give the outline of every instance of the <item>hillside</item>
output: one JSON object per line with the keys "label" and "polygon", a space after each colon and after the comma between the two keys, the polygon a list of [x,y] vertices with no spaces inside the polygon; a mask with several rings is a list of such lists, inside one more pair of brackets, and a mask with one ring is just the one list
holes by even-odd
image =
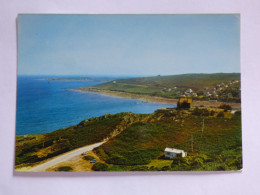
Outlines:
{"label": "hillside", "polygon": [[[149,123],[136,123],[126,129],[119,135],[111,139],[106,143],[95,150],[105,162],[112,165],[109,170],[236,170],[242,168],[241,129],[241,123],[239,115],[228,119],[223,117],[198,116],[194,113],[180,113],[174,112],[165,112],[165,115],[160,120]],[[181,148],[188,152],[188,158],[177,158],[167,164],[170,161],[164,159],[164,147]],[[205,127],[203,132],[201,132],[203,117],[205,121]],[[163,167],[162,165],[169,165]]]}
{"label": "hillside", "polygon": [[100,117],[88,119],[83,121],[77,125],[69,127],[64,129],[60,129],[50,133],[38,135],[16,135],[16,165],[27,164],[27,165],[45,160],[71,150],[87,145],[102,141],[107,138],[113,136],[117,134],[133,122],[140,120],[147,115],[128,113],[121,113],[112,115],[108,114]]}
{"label": "hillside", "polygon": [[[101,161],[94,166],[94,170],[101,170],[99,165],[109,171],[149,170],[153,171],[158,170],[238,170],[242,168],[241,129],[241,118],[240,113],[232,114],[227,110],[224,114],[222,109],[212,108],[213,109],[199,108],[189,110],[161,109],[151,114],[143,114],[123,113],[104,116],[83,121],[77,125],[65,129],[61,129],[47,134],[39,135],[17,136],[16,145],[16,168],[31,165],[73,149],[105,140],[109,140],[104,144],[96,149],[95,153]],[[178,157],[173,160],[168,160],[163,158],[165,147],[173,147],[185,150],[188,154],[188,158],[180,158]],[[201,131],[203,118],[205,123],[205,127],[203,132]]]}
{"label": "hillside", "polygon": [[189,74],[166,76],[142,77],[126,79],[119,79],[89,87],[81,88],[81,90],[89,91],[98,90],[102,90],[122,92],[130,93],[135,94],[141,94],[162,97],[172,98],[176,98],[186,96],[190,96],[195,99],[202,100],[207,100],[211,98],[217,99],[221,101],[240,102],[240,73],[217,73],[215,74]]}

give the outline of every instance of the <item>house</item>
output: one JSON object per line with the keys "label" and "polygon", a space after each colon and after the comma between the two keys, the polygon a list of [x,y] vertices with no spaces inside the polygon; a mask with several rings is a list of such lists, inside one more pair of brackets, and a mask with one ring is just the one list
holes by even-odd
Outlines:
{"label": "house", "polygon": [[172,148],[170,148],[166,147],[164,151],[165,153],[165,158],[167,158],[172,159],[172,158],[180,156],[181,157],[186,157],[187,155],[187,153],[183,150]]}
{"label": "house", "polygon": [[192,96],[197,97],[197,93],[192,93]]}
{"label": "house", "polygon": [[211,95],[208,91],[207,93],[206,91],[205,96],[211,96]]}
{"label": "house", "polygon": [[116,82],[117,81],[113,81],[114,85]]}
{"label": "house", "polygon": [[193,91],[193,90],[189,88],[189,89],[186,90],[186,93],[192,93]]}
{"label": "house", "polygon": [[183,97],[179,98],[177,105],[178,108],[191,108],[193,101],[194,100],[190,97]]}
{"label": "house", "polygon": [[215,89],[216,91],[215,87],[214,89],[210,89],[209,92],[211,94],[212,94],[216,93]]}

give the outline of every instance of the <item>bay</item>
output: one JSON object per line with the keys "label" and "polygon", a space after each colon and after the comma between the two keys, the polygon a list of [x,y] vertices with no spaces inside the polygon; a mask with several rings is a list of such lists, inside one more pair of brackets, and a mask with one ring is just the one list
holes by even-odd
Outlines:
{"label": "bay", "polygon": [[98,84],[105,81],[98,81],[98,77],[95,77],[95,81],[76,81],[78,80],[54,81],[42,79],[52,76],[18,76],[17,81],[17,103],[16,126],[16,135],[31,134],[38,134],[51,132],[57,129],[64,128],[74,125],[85,119],[101,116],[105,114],[113,114],[122,112],[145,113],[152,113],[159,108],[168,107],[174,107],[177,105],[147,102],[137,99],[130,99],[110,96],[97,93],[88,93],[77,91],[67,90],[70,89]]}

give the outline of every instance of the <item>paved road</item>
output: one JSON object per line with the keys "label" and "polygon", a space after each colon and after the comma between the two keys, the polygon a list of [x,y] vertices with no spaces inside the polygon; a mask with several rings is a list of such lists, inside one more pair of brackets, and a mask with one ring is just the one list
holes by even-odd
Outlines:
{"label": "paved road", "polygon": [[29,171],[36,172],[40,172],[44,171],[48,168],[57,164],[64,161],[68,161],[70,159],[83,153],[83,152],[92,150],[97,147],[103,144],[105,142],[100,142],[98,143],[82,147],[69,152],[64,154],[62,154],[56,157],[55,158],[44,163],[34,167],[29,170]]}

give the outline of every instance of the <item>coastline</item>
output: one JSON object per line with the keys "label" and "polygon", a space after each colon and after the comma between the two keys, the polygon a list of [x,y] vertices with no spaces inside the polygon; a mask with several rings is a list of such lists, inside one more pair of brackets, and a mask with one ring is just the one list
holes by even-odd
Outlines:
{"label": "coastline", "polygon": [[[125,92],[117,91],[106,90],[102,89],[90,88],[85,87],[85,88],[70,89],[68,90],[79,91],[89,93],[99,93],[111,96],[119,97],[123,98],[136,99],[140,99],[147,102],[161,103],[166,104],[177,104],[178,100],[179,99],[172,99],[163,97],[153,96],[142,94],[137,94]],[[193,102],[193,106],[201,106],[203,105],[205,107],[217,107],[226,102],[216,102],[202,101],[194,100]],[[227,103],[230,105],[234,108],[241,108],[241,103]]]}

